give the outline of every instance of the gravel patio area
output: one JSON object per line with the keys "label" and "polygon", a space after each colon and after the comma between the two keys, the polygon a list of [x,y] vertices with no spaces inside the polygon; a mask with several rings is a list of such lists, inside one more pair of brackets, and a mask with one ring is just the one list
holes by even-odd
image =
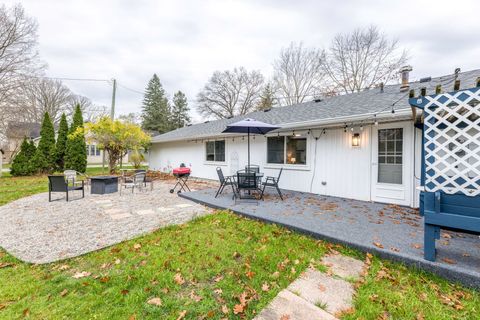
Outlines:
{"label": "gravel patio area", "polygon": [[216,208],[228,209],[239,214],[268,222],[276,223],[321,239],[348,245],[363,251],[375,253],[382,257],[398,261],[424,269],[469,286],[480,288],[480,238],[473,235],[442,231],[441,239],[436,241],[437,255],[437,262],[431,262],[423,259],[423,219],[415,209],[392,205],[290,191],[285,191],[285,201],[281,201],[274,192],[267,194],[264,201],[259,201],[258,205],[244,201],[234,204],[230,189],[215,199],[216,189],[205,189],[180,195],[182,197]]}
{"label": "gravel patio area", "polygon": [[[48,193],[43,193],[23,198],[0,207],[0,246],[17,258],[26,262],[37,263],[46,263],[77,256],[134,238],[164,226],[183,223],[207,214],[211,211],[203,206],[169,193],[174,181],[157,181],[152,192],[148,190],[132,194],[130,190],[123,192],[121,197],[118,193],[103,195],[90,195],[90,189],[86,190],[84,199],[80,199],[81,193],[77,191],[70,202],[65,201],[64,194],[54,193],[52,198],[59,201],[48,202]],[[205,188],[209,184],[205,182],[189,182],[190,188],[197,189]]]}

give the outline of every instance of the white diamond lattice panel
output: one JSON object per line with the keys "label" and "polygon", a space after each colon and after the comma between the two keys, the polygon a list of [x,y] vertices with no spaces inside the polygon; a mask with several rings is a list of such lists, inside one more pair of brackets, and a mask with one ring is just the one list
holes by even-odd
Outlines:
{"label": "white diamond lattice panel", "polygon": [[425,188],[428,192],[442,191],[448,194],[455,194],[460,193],[470,196],[480,196],[480,89],[473,89],[424,97],[428,101],[425,105],[425,119],[424,123],[425,135],[425,141],[424,145],[425,151],[426,179]]}

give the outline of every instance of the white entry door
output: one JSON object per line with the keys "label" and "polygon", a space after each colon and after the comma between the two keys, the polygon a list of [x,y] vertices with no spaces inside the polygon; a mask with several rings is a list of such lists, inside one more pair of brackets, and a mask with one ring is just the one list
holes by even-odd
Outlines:
{"label": "white entry door", "polygon": [[411,170],[412,166],[411,161],[413,140],[412,139],[412,125],[408,122],[401,122],[399,123],[385,124],[372,127],[372,187],[372,200],[378,202],[391,203],[403,205],[411,205],[412,183]]}

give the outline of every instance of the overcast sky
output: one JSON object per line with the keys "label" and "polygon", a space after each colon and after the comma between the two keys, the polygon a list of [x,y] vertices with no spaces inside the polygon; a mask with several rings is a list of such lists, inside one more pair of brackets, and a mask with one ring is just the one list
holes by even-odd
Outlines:
{"label": "overcast sky", "polygon": [[[230,69],[237,66],[260,70],[268,78],[271,74],[273,61],[281,49],[293,41],[303,41],[305,45],[326,48],[335,34],[374,24],[392,38],[398,38],[400,46],[408,49],[411,58],[409,62],[413,67],[412,79],[428,76],[438,76],[451,73],[459,66],[463,71],[480,68],[480,20],[478,16],[480,1],[420,1],[302,1],[298,0],[244,1],[203,1],[107,0],[98,1],[90,0],[25,0],[21,2],[29,15],[38,19],[40,52],[42,59],[48,63],[48,75],[53,77],[117,79],[120,85],[117,96],[117,115],[140,111],[142,95],[122,87],[143,91],[153,73],[157,73],[170,98],[178,90],[184,91],[189,99],[190,108],[194,109],[196,95],[214,71]],[[110,106],[111,88],[108,83],[67,81],[67,85],[75,92],[87,96],[97,104]],[[197,114],[192,111],[195,120],[200,120]],[[7,1],[7,6],[19,1]]]}

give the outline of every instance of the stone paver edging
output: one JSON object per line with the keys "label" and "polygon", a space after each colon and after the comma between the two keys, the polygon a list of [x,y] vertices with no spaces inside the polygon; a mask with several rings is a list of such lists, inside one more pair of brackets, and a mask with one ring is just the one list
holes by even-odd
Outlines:
{"label": "stone paver edging", "polygon": [[362,261],[338,254],[325,256],[321,262],[328,267],[328,272],[324,273],[310,267],[285,289],[281,291],[273,301],[254,318],[254,320],[303,320],[307,319],[330,320],[337,319],[338,315],[352,307],[355,290],[352,282],[359,280],[363,273],[365,265]]}

